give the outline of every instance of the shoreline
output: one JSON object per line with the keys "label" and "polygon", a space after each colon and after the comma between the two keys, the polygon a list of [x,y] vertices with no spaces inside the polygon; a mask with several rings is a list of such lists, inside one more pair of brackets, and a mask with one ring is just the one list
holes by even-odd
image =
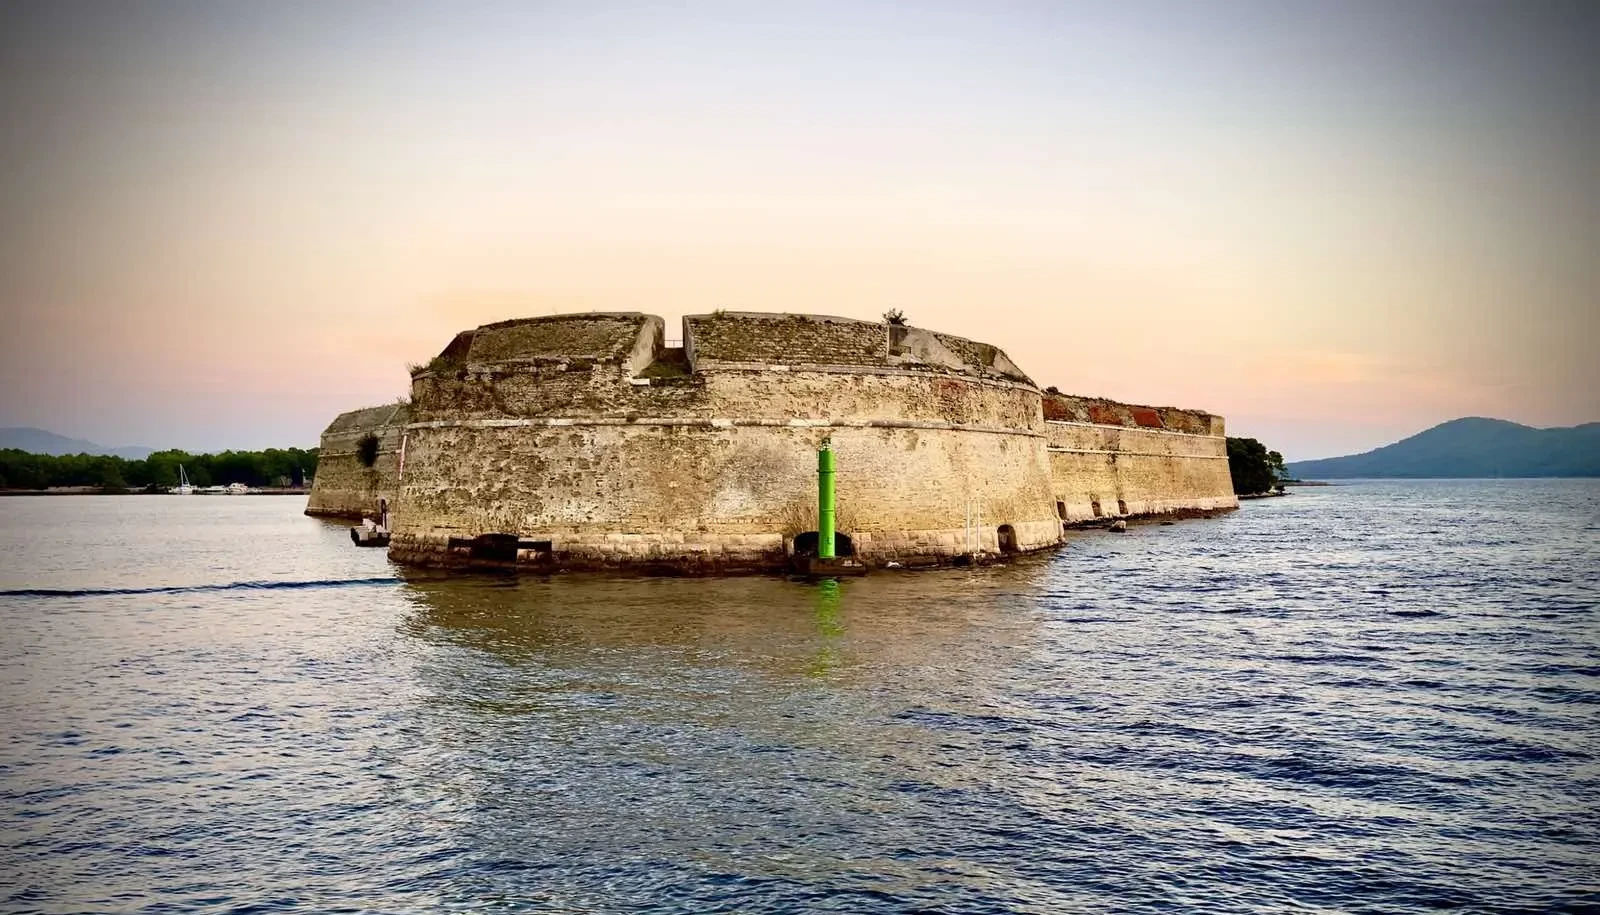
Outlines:
{"label": "shoreline", "polygon": [[[164,496],[177,494],[166,492],[149,492],[142,490],[110,491],[100,487],[57,487],[48,489],[0,489],[0,497],[51,496],[91,496],[96,495],[119,496]],[[245,493],[205,492],[198,490],[190,494],[196,496],[278,496],[309,495],[309,488],[287,488],[265,487]]]}
{"label": "shoreline", "polygon": [[1241,501],[1284,497],[1289,494],[1285,491],[1269,491],[1269,492],[1249,494],[1241,494],[1237,495],[1237,499]]}

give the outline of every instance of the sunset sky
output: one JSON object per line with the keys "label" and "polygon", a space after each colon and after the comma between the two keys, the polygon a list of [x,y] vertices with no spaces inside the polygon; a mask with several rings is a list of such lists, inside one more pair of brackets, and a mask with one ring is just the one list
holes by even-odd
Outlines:
{"label": "sunset sky", "polygon": [[644,311],[668,318],[716,309],[804,311],[872,319],[900,307],[914,324],[999,344],[1042,385],[1133,401],[1209,409],[1295,460],[1365,450],[1461,415],[1488,415],[1544,426],[1600,419],[1600,3],[1252,2],[809,4],[265,3],[80,3],[0,6],[0,425],[31,425],[100,442],[208,449],[312,444],[335,413],[405,395],[407,362],[426,361],[459,329],[509,317],[587,310]]}

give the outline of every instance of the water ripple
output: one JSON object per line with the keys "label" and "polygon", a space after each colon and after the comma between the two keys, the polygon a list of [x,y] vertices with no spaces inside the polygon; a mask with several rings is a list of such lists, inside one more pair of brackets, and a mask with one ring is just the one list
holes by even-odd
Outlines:
{"label": "water ripple", "polygon": [[343,527],[304,519],[287,500],[0,499],[0,908],[6,912],[835,912],[907,913],[1596,911],[1600,840],[1600,696],[1598,486],[1590,481],[1353,484],[1250,505],[1226,519],[1077,535],[1063,552],[994,569],[871,577],[826,588],[775,579],[444,578],[396,572],[379,552],[351,549]]}
{"label": "water ripple", "polygon": [[330,579],[295,581],[260,580],[181,586],[158,586],[138,588],[94,588],[72,589],[28,588],[0,590],[0,598],[47,598],[198,593],[217,591],[258,591],[335,588],[398,584],[398,580],[391,576],[357,579]]}

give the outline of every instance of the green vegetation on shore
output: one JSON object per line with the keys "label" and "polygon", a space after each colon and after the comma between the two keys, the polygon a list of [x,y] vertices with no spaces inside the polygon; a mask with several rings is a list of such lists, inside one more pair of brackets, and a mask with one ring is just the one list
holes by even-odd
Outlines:
{"label": "green vegetation on shore", "polygon": [[36,454],[16,449],[0,449],[0,489],[45,489],[53,487],[99,487],[116,492],[130,488],[163,490],[178,484],[180,463],[194,486],[226,485],[237,482],[252,486],[301,486],[316,474],[318,449],[287,448],[259,451],[227,451],[216,454],[192,454],[178,450],[159,451],[137,461],[114,456],[82,454],[64,455]]}
{"label": "green vegetation on shore", "polygon": [[1228,437],[1226,443],[1229,466],[1234,492],[1238,495],[1256,495],[1269,492],[1288,476],[1282,455],[1275,451],[1269,451],[1257,439]]}

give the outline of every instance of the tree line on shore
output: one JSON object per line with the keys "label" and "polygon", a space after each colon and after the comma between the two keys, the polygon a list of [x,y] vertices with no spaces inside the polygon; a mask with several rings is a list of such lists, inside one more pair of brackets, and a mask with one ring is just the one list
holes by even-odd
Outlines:
{"label": "tree line on shore", "polygon": [[1278,451],[1270,451],[1260,442],[1253,438],[1227,437],[1226,445],[1230,474],[1236,495],[1256,495],[1269,492],[1289,477],[1282,456]]}
{"label": "tree line on shore", "polygon": [[192,454],[179,450],[158,451],[141,460],[130,460],[115,456],[82,454],[62,455],[35,454],[17,449],[0,449],[0,489],[45,489],[53,487],[98,487],[112,492],[139,489],[162,491],[180,483],[179,465],[193,485],[200,487],[241,483],[251,486],[304,486],[316,473],[319,449],[271,448],[260,451],[226,451],[215,454]]}
{"label": "tree line on shore", "polygon": [[[164,490],[178,484],[180,464],[194,486],[226,485],[237,482],[252,486],[303,486],[315,475],[319,449],[288,448],[257,451],[226,451],[216,454],[192,454],[179,450],[158,451],[141,460],[90,454],[58,455],[35,454],[17,449],[0,449],[0,489],[44,489],[54,487],[99,487],[113,491],[132,489]],[[1255,438],[1227,438],[1227,452],[1234,491],[1241,496],[1269,492],[1288,476],[1281,453],[1270,451]]]}

